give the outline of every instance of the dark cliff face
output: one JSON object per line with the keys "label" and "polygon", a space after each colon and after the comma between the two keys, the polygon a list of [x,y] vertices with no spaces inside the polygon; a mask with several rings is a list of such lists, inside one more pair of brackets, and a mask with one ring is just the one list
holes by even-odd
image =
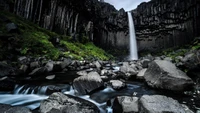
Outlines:
{"label": "dark cliff face", "polygon": [[[107,49],[128,50],[129,45],[128,24],[127,13],[122,9],[118,11],[111,5],[107,3],[101,2],[97,0],[14,0],[0,0],[0,8],[9,10],[14,13],[32,21],[47,29],[63,34],[70,36],[75,40],[81,41],[83,37],[87,37],[97,45],[103,48]],[[136,32],[138,44],[139,51],[144,51],[148,50],[153,51],[159,51],[165,48],[183,45],[188,43],[196,37],[200,35],[200,0],[151,0],[150,2],[141,4],[134,10],[132,12],[135,23]]]}
{"label": "dark cliff face", "polygon": [[135,25],[136,29],[136,33],[138,42],[139,49],[140,51],[145,50],[158,51],[165,48],[183,45],[188,43],[192,41],[195,37],[200,36],[200,0],[151,0],[151,1],[147,3],[143,3],[138,6],[137,9],[132,12],[134,16]]}
{"label": "dark cliff face", "polygon": [[87,37],[96,44],[104,48],[109,49],[115,47],[123,48],[127,48],[127,40],[128,42],[127,34],[128,28],[126,14],[124,10],[117,11],[113,6],[107,3],[101,2],[97,0],[22,0],[8,1],[0,0],[0,4],[4,6],[3,10],[4,8],[16,14],[32,21],[38,24],[42,27],[50,30],[59,33],[73,37],[73,39],[81,41],[83,37]]}

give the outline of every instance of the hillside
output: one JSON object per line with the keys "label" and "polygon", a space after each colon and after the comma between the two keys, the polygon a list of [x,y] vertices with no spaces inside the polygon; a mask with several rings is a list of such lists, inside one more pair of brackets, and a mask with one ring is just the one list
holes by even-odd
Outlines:
{"label": "hillside", "polygon": [[82,38],[82,42],[78,42],[72,39],[72,37],[64,35],[60,35],[40,27],[37,25],[31,22],[13,14],[4,11],[0,11],[0,48],[1,46],[0,53],[0,60],[9,59],[16,59],[18,55],[19,56],[31,56],[35,57],[44,56],[47,58],[52,59],[57,59],[60,57],[69,57],[69,58],[81,60],[86,59],[90,60],[91,59],[109,60],[112,56],[108,54],[103,50],[97,47],[91,42],[90,43],[88,37],[84,36]]}

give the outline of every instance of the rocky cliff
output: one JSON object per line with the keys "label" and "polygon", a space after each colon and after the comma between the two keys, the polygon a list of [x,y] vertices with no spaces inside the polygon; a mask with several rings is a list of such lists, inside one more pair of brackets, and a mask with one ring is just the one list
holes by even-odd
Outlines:
{"label": "rocky cliff", "polygon": [[170,47],[178,46],[186,44],[190,42],[194,39],[194,37],[200,36],[200,0],[151,0],[150,2],[141,4],[134,10],[132,12],[134,16],[135,25],[136,29],[136,33],[140,52],[141,51],[144,50],[148,50],[155,51]]}
{"label": "rocky cliff", "polygon": [[[9,10],[14,13],[32,21],[49,30],[66,35],[71,36],[75,40],[82,42],[86,39],[92,41],[97,45],[106,49],[128,50],[129,45],[128,26],[128,21],[126,12],[122,9],[118,11],[111,5],[102,1],[94,0],[27,0],[10,0],[6,1],[4,0],[0,0],[0,8]],[[200,36],[200,0],[152,0],[149,2],[140,4],[132,13],[135,23],[136,32],[138,44],[139,51],[144,51],[148,50],[153,51],[157,51],[161,50],[165,48],[183,45],[188,43],[194,39],[194,37]]]}
{"label": "rocky cliff", "polygon": [[42,27],[50,30],[59,33],[73,37],[74,40],[83,41],[83,37],[88,39],[101,47],[109,49],[113,47],[127,48],[128,39],[127,34],[128,28],[126,14],[124,10],[117,11],[113,6],[109,4],[102,1],[100,2],[97,0],[16,0],[14,1],[10,0],[8,1],[0,0],[0,4],[1,4],[0,8],[8,10],[16,14],[32,21],[38,24]]}

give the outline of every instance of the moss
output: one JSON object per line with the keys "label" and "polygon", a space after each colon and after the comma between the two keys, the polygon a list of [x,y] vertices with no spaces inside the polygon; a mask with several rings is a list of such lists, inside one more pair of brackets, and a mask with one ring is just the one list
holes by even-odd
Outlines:
{"label": "moss", "polygon": [[64,41],[62,39],[61,44],[65,46],[68,51],[69,52],[65,52],[64,55],[67,57],[72,57],[78,59],[87,59],[89,60],[93,58],[96,58],[100,60],[109,60],[109,59],[114,57],[108,54],[103,50],[97,47],[92,43],[90,42],[91,43],[82,44],[77,42],[75,43]]}
{"label": "moss", "polygon": [[[35,24],[25,19],[5,11],[0,11],[0,15],[7,17],[9,19],[18,26],[19,32],[14,34],[10,34],[8,35],[13,35],[18,41],[19,39],[19,43],[17,43],[20,48],[20,54],[23,55],[29,55],[37,57],[40,56],[45,56],[48,58],[53,59],[57,59],[60,55],[64,55],[65,57],[69,57],[73,59],[83,60],[84,59],[92,59],[94,58],[103,60],[107,60],[114,57],[105,52],[105,51],[97,47],[92,43],[87,43],[88,41],[88,37],[82,36],[83,41],[81,41],[87,44],[84,44],[76,42],[71,42],[72,38],[73,37],[68,36],[60,35],[50,31],[42,28]],[[54,46],[50,41],[52,37],[57,37],[61,39],[60,45],[57,45],[65,48],[65,51],[59,51],[59,49]],[[3,35],[7,35],[8,34],[6,31],[5,27],[0,27],[0,31]],[[6,24],[1,21],[0,20],[0,24]],[[1,41],[0,43],[0,48],[1,46]]]}

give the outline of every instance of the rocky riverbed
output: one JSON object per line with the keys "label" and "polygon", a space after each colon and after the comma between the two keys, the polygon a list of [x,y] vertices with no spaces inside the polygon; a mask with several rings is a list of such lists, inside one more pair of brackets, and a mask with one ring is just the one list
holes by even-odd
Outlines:
{"label": "rocky riverbed", "polygon": [[[199,102],[200,100],[199,65],[198,55],[199,51],[195,53],[189,53],[184,56],[180,56],[175,60],[165,56],[154,57],[150,55],[143,57],[136,61],[101,61],[97,60],[91,61],[83,61],[73,60],[66,58],[62,58],[57,61],[53,61],[43,58],[19,57],[17,62],[1,61],[0,64],[0,89],[1,93],[0,96],[1,100],[0,111],[3,113],[25,113],[33,112],[50,113],[105,113],[103,112],[112,113],[132,112],[147,113],[159,113],[163,112],[184,113],[192,113],[199,112],[200,106]],[[23,95],[23,100],[18,98]],[[33,101],[27,101],[31,99],[36,99]],[[21,101],[21,104],[15,104]],[[9,103],[9,97],[10,99],[13,97]]]}

